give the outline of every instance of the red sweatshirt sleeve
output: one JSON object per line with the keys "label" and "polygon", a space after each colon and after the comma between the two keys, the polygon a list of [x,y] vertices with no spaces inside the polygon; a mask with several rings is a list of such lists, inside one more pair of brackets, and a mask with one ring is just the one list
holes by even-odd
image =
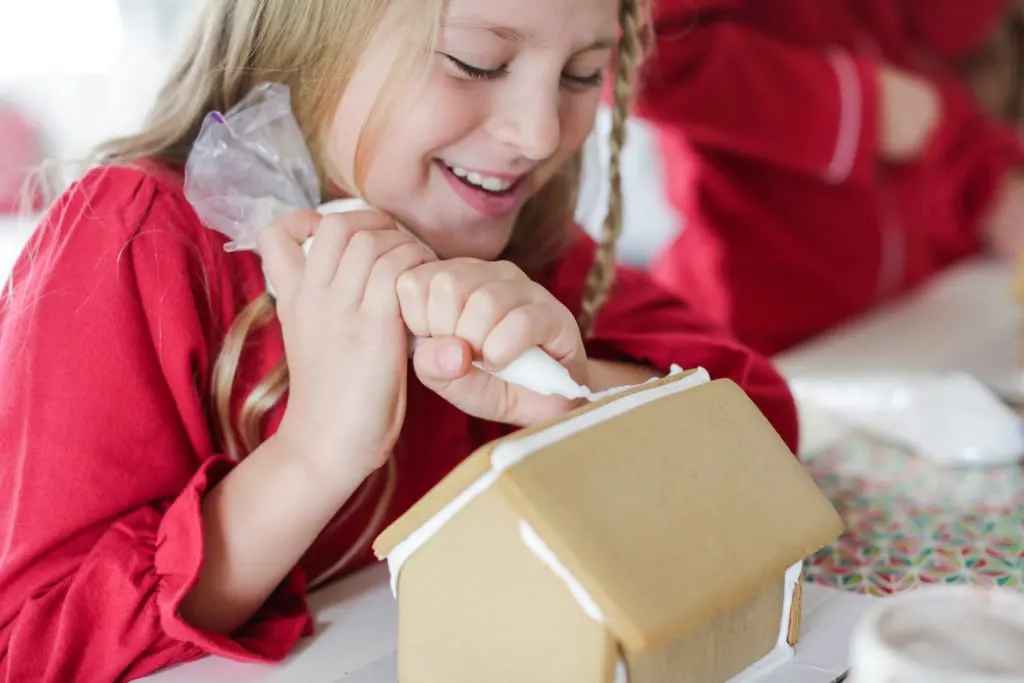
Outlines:
{"label": "red sweatshirt sleeve", "polygon": [[912,0],[899,0],[911,36],[924,44],[946,60],[960,59],[977,51],[985,44],[998,24],[1009,13],[1011,2],[1006,0]]}
{"label": "red sweatshirt sleeve", "polygon": [[280,660],[310,628],[301,571],[290,574],[252,621],[230,637],[195,629],[177,615],[182,598],[195,583],[204,553],[199,501],[233,466],[213,445],[205,397],[213,346],[208,338],[218,319],[216,275],[210,276],[205,261],[214,248],[198,232],[181,228],[196,222],[180,199],[139,171],[120,169],[92,173],[52,208],[14,272],[14,297],[0,316],[0,482],[0,658],[0,682],[123,681],[210,653],[241,660]]}
{"label": "red sweatshirt sleeve", "polygon": [[732,18],[730,9],[695,11],[690,0],[669,0],[659,4],[654,18],[656,38],[636,105],[638,115],[667,127],[680,130],[691,144],[773,165],[789,171],[821,177],[830,182],[870,178],[878,156],[878,99],[874,63],[837,49],[826,52],[789,44]]}
{"label": "red sweatshirt sleeve", "polygon": [[[586,343],[590,357],[608,360],[636,361],[667,373],[674,364],[689,369],[703,366],[713,378],[730,378],[744,390],[796,454],[798,445],[798,425],[795,403],[787,385],[768,359],[745,347],[699,315],[679,299],[661,288],[645,273],[636,269],[620,266],[617,270],[615,286],[608,300],[599,313],[593,334]],[[578,311],[586,275],[593,260],[596,245],[588,236],[582,235],[574,247],[565,257],[557,273],[553,289],[574,312]]]}
{"label": "red sweatshirt sleeve", "polygon": [[939,261],[948,262],[979,251],[985,247],[987,222],[995,200],[1009,174],[1024,169],[1024,142],[1016,130],[981,111],[963,85],[948,75],[935,75],[934,80],[942,96],[943,117],[918,161],[913,165],[896,173],[893,180],[910,188],[898,190],[906,201],[914,201],[916,205],[910,209],[912,215],[921,215],[921,221],[928,229],[932,247]]}

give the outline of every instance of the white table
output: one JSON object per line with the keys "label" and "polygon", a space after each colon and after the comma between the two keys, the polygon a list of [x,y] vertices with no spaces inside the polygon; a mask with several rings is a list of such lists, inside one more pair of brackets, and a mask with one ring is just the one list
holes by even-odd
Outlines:
{"label": "white table", "polygon": [[777,357],[775,362],[785,376],[793,378],[892,371],[938,372],[960,370],[972,373],[1006,397],[1019,400],[1024,399],[1024,385],[1021,381],[1020,364],[1021,332],[1024,327],[1024,307],[1013,300],[1011,293],[1012,269],[1007,265],[984,259],[962,263],[912,294]]}
{"label": "white table", "polygon": [[[395,635],[397,631],[397,606],[391,594],[385,565],[375,565],[312,596],[311,606],[316,616],[318,634],[304,642],[292,655],[279,665],[242,664],[212,657],[167,670],[144,679],[151,683],[397,683]],[[762,679],[757,683],[826,683],[847,668],[847,645],[849,633],[864,611],[876,598],[845,593],[809,584],[804,589],[803,635],[794,660]]]}

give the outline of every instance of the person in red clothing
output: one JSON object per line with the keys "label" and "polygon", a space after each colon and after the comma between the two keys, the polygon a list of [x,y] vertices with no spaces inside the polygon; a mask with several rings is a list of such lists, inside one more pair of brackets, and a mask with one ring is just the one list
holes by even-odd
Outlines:
{"label": "person in red clothing", "polygon": [[[620,213],[613,200],[604,236],[596,244],[571,222],[579,149],[591,129],[602,73],[610,72],[617,84],[613,169],[621,146],[630,79],[636,67],[639,7],[633,0],[338,2],[334,0],[219,0],[210,4],[141,133],[105,145],[98,163],[51,206],[13,274],[0,319],[0,612],[0,682],[125,681],[211,653],[244,661],[279,661],[314,627],[304,597],[319,584],[373,561],[369,541],[476,448],[517,428],[563,414],[574,402],[529,393],[474,368],[474,359],[497,369],[524,350],[538,344],[594,390],[662,375],[675,363],[731,378],[743,387],[794,450],[797,437],[795,409],[785,384],[766,360],[734,341],[640,272],[612,265]],[[272,79],[289,87],[295,111],[329,192],[323,200],[357,193],[378,209],[322,218],[313,211],[292,212],[260,232],[259,253],[226,250],[225,236],[203,225],[183,192],[183,167],[207,112],[229,110],[257,86]],[[425,339],[407,359],[407,330]],[[307,258],[301,244],[316,235]]]}
{"label": "person in red clothing", "polygon": [[998,69],[987,80],[974,54],[1005,15],[1005,0],[660,0],[654,18],[655,49],[645,68],[636,114],[657,127],[663,143],[671,201],[682,217],[678,234],[655,258],[650,271],[661,284],[686,296],[694,306],[759,351],[770,354],[785,350],[911,289],[949,265],[986,248],[1011,256],[1024,244],[1024,185],[1020,170],[1024,152],[1015,129],[984,108],[972,92],[985,95],[991,111],[1007,104],[992,93],[1006,92]]}

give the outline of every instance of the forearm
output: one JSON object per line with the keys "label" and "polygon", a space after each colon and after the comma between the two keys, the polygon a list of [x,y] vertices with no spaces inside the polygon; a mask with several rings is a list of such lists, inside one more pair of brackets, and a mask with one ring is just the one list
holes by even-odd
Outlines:
{"label": "forearm", "polygon": [[360,484],[359,476],[331,481],[273,436],[242,461],[205,497],[202,506],[205,554],[198,581],[182,604],[182,617],[196,627],[229,634],[250,619],[299,560],[323,529]]}

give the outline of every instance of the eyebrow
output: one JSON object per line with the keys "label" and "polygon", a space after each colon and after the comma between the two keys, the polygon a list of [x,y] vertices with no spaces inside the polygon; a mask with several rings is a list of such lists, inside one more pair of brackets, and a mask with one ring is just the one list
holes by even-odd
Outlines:
{"label": "eyebrow", "polygon": [[[529,36],[521,30],[511,27],[469,20],[461,20],[446,24],[447,27],[465,30],[484,30],[507,42],[516,43],[523,43],[528,42]],[[613,38],[602,38],[576,52],[580,53],[598,50],[610,50],[616,48],[617,40]]]}

